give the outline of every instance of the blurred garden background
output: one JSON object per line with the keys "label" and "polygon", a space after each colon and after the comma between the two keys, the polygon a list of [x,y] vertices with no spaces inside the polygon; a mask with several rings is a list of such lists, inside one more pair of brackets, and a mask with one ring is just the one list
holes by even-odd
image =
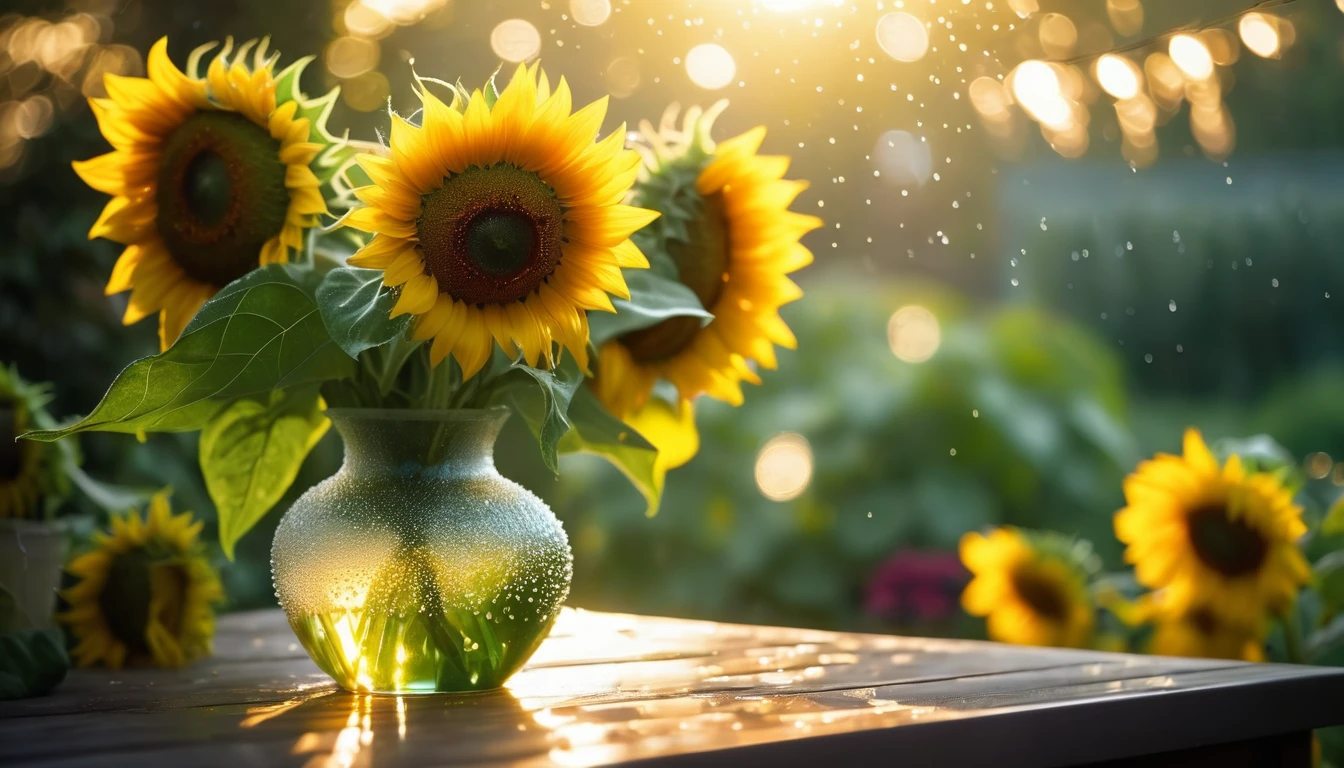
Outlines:
{"label": "blurred garden background", "polygon": [[[668,105],[732,101],[718,126],[719,139],[765,124],[767,152],[793,155],[792,176],[813,182],[795,207],[827,222],[806,240],[817,261],[797,277],[808,296],[783,311],[800,342],[736,410],[711,401],[700,404],[701,454],[671,475],[661,513],[646,519],[642,499],[606,462],[568,456],[558,480],[546,470],[521,422],[498,448],[500,469],[549,501],[569,531],[575,554],[574,606],[747,622],[983,637],[983,622],[965,617],[956,600],[968,577],[955,552],[962,533],[1004,523],[1088,537],[1106,567],[1121,566],[1111,515],[1124,504],[1120,483],[1141,457],[1179,449],[1183,428],[1197,425],[1210,441],[1270,434],[1309,478],[1307,493],[1329,504],[1344,484],[1344,360],[1344,121],[1344,10],[1332,0],[1255,4],[1250,0],[930,0],[217,0],[8,0],[0,17],[0,358],[31,380],[53,382],[57,417],[86,414],[124,364],[158,350],[153,321],[122,327],[126,295],[102,295],[119,246],[85,238],[105,199],[79,181],[69,163],[106,151],[85,98],[102,95],[101,72],[144,75],[144,51],[166,34],[175,61],[208,40],[269,36],[285,62],[315,54],[303,83],[310,94],[343,87],[330,127],[366,138],[387,127],[386,107],[412,111],[411,73],[480,83],[499,61],[542,59],[550,73],[568,77],[578,104],[611,94],[609,124],[658,119]],[[83,436],[86,472],[107,482],[175,489],[175,506],[214,519],[196,462],[195,435]],[[242,540],[235,562],[216,552],[231,610],[275,605],[268,563],[275,512]],[[342,449],[334,430],[308,459],[289,499],[336,470]],[[1211,70],[1168,56],[1168,33],[1184,30],[1201,44]],[[1006,77],[1025,60],[1055,61],[1064,75],[1047,85]],[[1096,67],[1103,53],[1124,52],[1142,71],[1107,74]],[[1148,94],[1113,108],[1130,78]]]}

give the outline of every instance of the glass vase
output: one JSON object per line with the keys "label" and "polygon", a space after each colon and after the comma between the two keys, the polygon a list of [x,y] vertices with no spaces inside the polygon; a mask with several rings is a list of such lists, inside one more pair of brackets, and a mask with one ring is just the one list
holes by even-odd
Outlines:
{"label": "glass vase", "polygon": [[341,470],[300,497],[282,518],[273,543],[272,565],[277,595],[297,636],[316,663],[346,690],[398,694],[484,690],[500,686],[526,662],[548,632],[568,591],[572,575],[572,558],[566,534],[551,510],[535,495],[499,474],[493,463],[493,445],[510,412],[506,409],[431,411],[331,408],[327,413],[346,444]]}

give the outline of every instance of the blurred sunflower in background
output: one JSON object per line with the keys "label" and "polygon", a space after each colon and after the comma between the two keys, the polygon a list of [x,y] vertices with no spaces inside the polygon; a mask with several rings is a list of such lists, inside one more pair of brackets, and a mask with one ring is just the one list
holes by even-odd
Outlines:
{"label": "blurred sunflower in background", "polygon": [[20,377],[15,367],[0,366],[0,518],[35,518],[44,516],[52,501],[58,501],[69,490],[69,482],[62,468],[60,449],[57,445],[16,439],[30,429],[49,428],[52,424],[44,409],[51,396],[47,387],[28,383]]}
{"label": "blurred sunflower in background", "polygon": [[531,365],[554,365],[554,342],[571,352],[584,370],[588,369],[588,310],[615,311],[609,295],[630,298],[621,268],[647,268],[648,262],[629,237],[659,214],[622,203],[638,172],[639,156],[624,147],[624,125],[595,143],[607,109],[606,97],[574,112],[569,86],[563,77],[552,90],[544,71],[520,65],[504,90],[466,94],[451,86],[453,99],[447,104],[428,90],[428,79],[419,82],[424,115],[419,128],[393,113],[388,157],[362,155],[358,161],[374,183],[354,191],[366,206],[349,212],[342,223],[375,236],[349,260],[351,265],[384,270],[383,283],[400,291],[391,315],[414,314],[414,339],[432,342],[429,355],[434,366],[452,354],[468,379],[482,368],[496,344],[508,353],[518,353]]}
{"label": "blurred sunflower in background", "polygon": [[318,215],[328,212],[311,164],[324,147],[325,128],[300,114],[320,102],[304,101],[297,84],[303,61],[276,75],[277,54],[267,56],[266,41],[243,43],[230,59],[231,39],[211,61],[204,77],[197,74],[201,60],[214,44],[198,47],[190,56],[185,74],[170,61],[165,37],[152,46],[147,62],[147,79],[105,74],[108,99],[91,98],[90,105],[113,152],[73,165],[77,173],[90,186],[113,197],[89,232],[90,238],[103,237],[126,245],[106,287],[107,295],[132,290],[123,322],[128,325],[158,311],[161,348],[170,347],[204,302],[229,283],[259,266],[288,261],[290,250],[302,248],[304,229],[316,225]]}
{"label": "blurred sunflower in background", "polygon": [[1137,582],[1161,593],[1162,609],[1167,621],[1182,621],[1198,630],[1200,616],[1207,614],[1220,625],[1260,628],[1268,615],[1284,613],[1310,578],[1310,569],[1296,543],[1308,531],[1291,492],[1274,473],[1248,472],[1235,454],[1221,467],[1196,429],[1186,431],[1182,456],[1161,454],[1142,463],[1123,483],[1127,505],[1114,516],[1116,536],[1126,545],[1125,560],[1134,565]]}
{"label": "blurred sunflower in background", "polygon": [[1085,544],[1052,536],[1028,534],[1017,529],[1004,527],[992,530],[987,536],[973,531],[962,536],[959,549],[961,561],[974,576],[961,595],[963,608],[972,615],[986,617],[989,639],[1016,644],[1065,647],[1085,647],[1092,641],[1097,611],[1088,589],[1089,570],[1095,569],[1095,558]]}
{"label": "blurred sunflower in background", "polygon": [[738,406],[744,400],[740,382],[760,383],[750,363],[773,369],[777,364],[774,346],[796,348],[796,339],[777,311],[803,294],[787,275],[811,263],[814,256],[798,239],[823,224],[817,217],[791,212],[789,207],[808,182],[782,179],[790,164],[789,157],[758,155],[766,131],[762,126],[716,145],[710,136],[714,120],[728,105],[721,101],[709,110],[688,109],[680,131],[675,127],[676,108],[669,109],[657,130],[646,122],[641,125],[643,171],[632,197],[633,204],[659,211],[663,217],[637,238],[653,261],[653,269],[688,286],[714,319],[706,326],[696,317],[674,317],[606,342],[600,351],[595,387],[600,400],[619,418],[628,418],[644,406],[660,378],[674,385],[681,400],[692,400],[703,393]]}
{"label": "blurred sunflower in background", "polygon": [[102,664],[115,669],[127,664],[177,667],[211,653],[215,619],[212,605],[223,598],[222,586],[198,539],[203,524],[188,513],[172,515],[167,491],[154,495],[144,517],[134,511],[112,518],[111,531],[94,534],[95,549],[75,558],[66,569],[80,581],[62,593],[70,608],[57,616],[76,638],[72,653],[78,666]]}

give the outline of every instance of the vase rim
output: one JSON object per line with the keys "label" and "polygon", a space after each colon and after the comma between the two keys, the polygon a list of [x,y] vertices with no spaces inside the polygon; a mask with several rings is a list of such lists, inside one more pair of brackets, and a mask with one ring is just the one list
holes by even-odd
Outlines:
{"label": "vase rim", "polygon": [[371,408],[357,407],[328,407],[325,412],[328,417],[346,420],[415,421],[470,422],[482,422],[496,420],[509,414],[509,409],[505,406],[493,406],[488,408],[436,409]]}

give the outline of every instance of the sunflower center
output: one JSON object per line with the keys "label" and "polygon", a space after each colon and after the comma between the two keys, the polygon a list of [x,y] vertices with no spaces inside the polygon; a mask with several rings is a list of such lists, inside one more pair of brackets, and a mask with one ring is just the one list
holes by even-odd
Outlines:
{"label": "sunflower center", "polygon": [[262,245],[282,232],[291,198],[285,185],[286,165],[279,159],[280,145],[267,130],[234,112],[209,110],[192,113],[169,136],[164,145],[156,192],[158,231],[173,261],[191,278],[220,288],[258,266]]}
{"label": "sunflower center", "polygon": [[473,167],[447,178],[440,188],[422,196],[422,213],[417,222],[417,233],[427,269],[436,278],[440,291],[468,304],[480,306],[524,301],[551,277],[562,257],[564,210],[551,190],[537,175],[503,162],[489,167]]}
{"label": "sunflower center", "polygon": [[127,646],[130,655],[150,653],[144,632],[148,623],[152,590],[151,561],[144,552],[131,551],[119,554],[112,559],[105,584],[98,597],[99,608],[105,619],[111,634]]}
{"label": "sunflower center", "polygon": [[[679,270],[679,279],[693,291],[707,310],[713,312],[727,281],[731,250],[731,236],[721,192],[702,198],[702,214],[687,224],[687,240],[668,238],[666,249]],[[670,359],[686,349],[702,328],[701,318],[683,316],[669,319],[652,326],[626,334],[619,339],[638,363],[651,363]]]}
{"label": "sunflower center", "polygon": [[1232,519],[1224,506],[1216,505],[1199,509],[1190,515],[1187,523],[1192,546],[1197,556],[1209,567],[1228,577],[1244,576],[1258,571],[1268,555],[1269,545],[1262,533],[1243,519]]}
{"label": "sunflower center", "polygon": [[21,445],[16,439],[20,431],[20,415],[17,409],[12,407],[0,407],[0,479],[11,480],[19,477],[22,467]]}
{"label": "sunflower center", "polygon": [[1049,619],[1060,620],[1067,619],[1069,612],[1069,601],[1056,580],[1052,579],[1030,566],[1024,565],[1013,570],[1011,579],[1014,589],[1021,599],[1036,613]]}

